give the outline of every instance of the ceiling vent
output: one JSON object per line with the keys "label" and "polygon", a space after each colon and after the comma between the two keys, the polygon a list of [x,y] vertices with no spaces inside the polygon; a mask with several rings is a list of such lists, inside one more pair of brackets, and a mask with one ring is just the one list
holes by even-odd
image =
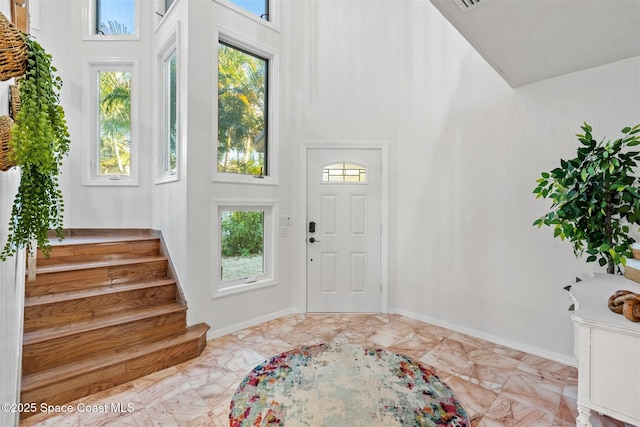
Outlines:
{"label": "ceiling vent", "polygon": [[487,0],[454,0],[454,1],[464,13],[482,4],[486,3]]}

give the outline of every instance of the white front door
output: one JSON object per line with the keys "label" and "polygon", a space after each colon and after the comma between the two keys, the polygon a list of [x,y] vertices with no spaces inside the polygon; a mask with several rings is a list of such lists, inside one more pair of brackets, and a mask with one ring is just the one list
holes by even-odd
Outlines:
{"label": "white front door", "polygon": [[320,149],[310,148],[307,153],[307,234],[307,312],[380,312],[381,308],[381,149]]}

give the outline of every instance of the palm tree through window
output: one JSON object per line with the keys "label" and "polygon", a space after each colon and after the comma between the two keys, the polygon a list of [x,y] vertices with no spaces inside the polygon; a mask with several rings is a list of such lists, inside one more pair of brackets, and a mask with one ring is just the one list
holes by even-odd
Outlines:
{"label": "palm tree through window", "polygon": [[98,175],[130,175],[131,171],[131,72],[123,71],[100,71],[99,76],[99,156]]}
{"label": "palm tree through window", "polygon": [[264,176],[268,174],[267,165],[268,148],[267,115],[267,80],[268,60],[223,43],[219,43],[218,68],[218,161],[217,168],[219,172]]}

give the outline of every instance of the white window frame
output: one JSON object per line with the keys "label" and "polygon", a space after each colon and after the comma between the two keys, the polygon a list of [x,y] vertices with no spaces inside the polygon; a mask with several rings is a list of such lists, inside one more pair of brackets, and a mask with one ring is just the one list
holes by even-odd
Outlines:
{"label": "white window frame", "polygon": [[218,150],[218,101],[218,61],[219,55],[217,49],[218,43],[216,43],[215,64],[214,101],[213,121],[214,125],[213,132],[214,136],[212,166],[212,181],[217,182],[239,183],[263,185],[278,185],[279,133],[279,122],[277,96],[275,88],[279,87],[278,77],[279,73],[279,55],[276,51],[258,43],[250,41],[238,35],[222,29],[218,29],[217,40],[233,47],[241,49],[251,54],[264,58],[268,60],[267,77],[267,151],[267,170],[268,174],[260,178],[248,175],[233,173],[219,172],[217,168]]}
{"label": "white window frame", "polygon": [[96,0],[83,0],[82,8],[83,24],[83,40],[103,41],[124,40],[140,40],[140,0],[134,0],[134,22],[135,30],[133,34],[96,34],[96,15],[97,9]]}
{"label": "white window frame", "polygon": [[[214,283],[212,298],[215,299],[231,295],[277,285],[277,274],[276,270],[277,260],[277,229],[276,218],[278,218],[278,204],[276,200],[258,201],[230,200],[213,200],[212,205],[213,254],[212,271],[212,277],[214,277]],[[263,249],[264,275],[255,278],[222,281],[221,273],[222,259],[221,224],[223,211],[264,211],[264,228],[263,233],[264,245]]]}
{"label": "white window frame", "polygon": [[[83,58],[84,80],[85,93],[83,111],[83,133],[84,137],[83,150],[83,185],[92,186],[139,186],[139,164],[138,160],[139,142],[139,105],[138,62],[137,58]],[[98,73],[104,71],[131,71],[131,123],[130,176],[112,175],[99,175],[97,164],[99,160],[99,90]]]}
{"label": "white window frame", "polygon": [[[181,76],[180,51],[180,22],[178,21],[175,27],[168,37],[162,43],[157,55],[157,74],[158,88],[157,93],[162,93],[162,102],[157,106],[158,110],[156,116],[158,121],[155,127],[157,134],[156,138],[157,142],[156,165],[156,184],[178,181],[180,177],[181,146],[180,148],[181,134],[181,110],[180,106],[181,100],[181,89],[180,80]],[[168,107],[169,87],[167,71],[167,60],[175,53],[176,55],[176,102],[177,106],[176,119],[176,171],[168,171],[168,146],[169,142],[167,109]]]}

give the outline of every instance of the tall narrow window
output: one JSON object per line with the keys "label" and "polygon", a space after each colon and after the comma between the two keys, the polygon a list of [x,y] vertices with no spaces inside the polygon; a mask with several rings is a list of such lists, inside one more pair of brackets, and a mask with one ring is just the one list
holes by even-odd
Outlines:
{"label": "tall narrow window", "polygon": [[268,60],[220,41],[218,48],[218,161],[217,172],[250,175],[261,177],[268,175],[268,98]]}
{"label": "tall narrow window", "polygon": [[98,71],[99,89],[99,145],[98,149],[99,159],[97,174],[101,176],[129,176],[131,172],[131,71]]}
{"label": "tall narrow window", "polygon": [[83,154],[85,158],[83,183],[87,185],[137,185],[138,177],[137,163],[138,135],[138,121],[137,58],[123,58],[122,60],[102,59],[85,59],[84,86],[83,119],[82,124],[84,132]]}
{"label": "tall narrow window", "polygon": [[177,70],[177,54],[175,50],[164,60],[165,90],[165,111],[164,156],[163,162],[165,175],[175,175],[177,170]]}
{"label": "tall narrow window", "polygon": [[105,35],[108,34],[135,34],[136,30],[135,25],[135,0],[95,0],[95,34]]}

